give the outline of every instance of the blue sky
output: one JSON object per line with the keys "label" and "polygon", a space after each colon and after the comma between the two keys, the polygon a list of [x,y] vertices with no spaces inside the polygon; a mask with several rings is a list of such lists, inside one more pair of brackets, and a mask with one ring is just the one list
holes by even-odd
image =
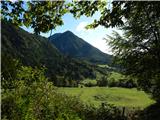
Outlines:
{"label": "blue sky", "polygon": [[[99,49],[103,52],[111,54],[111,50],[104,39],[102,38],[106,37],[107,33],[109,35],[111,35],[113,29],[109,28],[107,29],[101,26],[100,26],[95,29],[91,29],[87,30],[84,28],[87,24],[92,23],[94,19],[97,19],[101,16],[99,15],[101,14],[97,13],[91,17],[82,16],[78,19],[75,19],[72,14],[66,14],[62,17],[64,24],[65,25],[59,26],[54,30],[53,29],[52,34],[57,33],[62,33],[68,30],[72,31],[73,33],[83,39],[87,42],[94,46],[95,47]],[[32,33],[34,31],[30,28],[21,27],[27,31]],[[50,36],[50,32],[46,33],[41,33],[42,36],[48,37]],[[117,30],[116,27],[114,30],[118,31]]]}

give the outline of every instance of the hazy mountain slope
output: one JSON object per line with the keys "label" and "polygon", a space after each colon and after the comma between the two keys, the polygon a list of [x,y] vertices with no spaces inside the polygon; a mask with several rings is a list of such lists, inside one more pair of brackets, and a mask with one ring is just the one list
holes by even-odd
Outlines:
{"label": "hazy mountain slope", "polygon": [[82,39],[75,35],[71,32],[69,31],[67,31],[63,33],[57,33],[50,37],[49,39],[63,54],[71,56],[71,57],[83,59],[89,61],[93,63],[101,63],[99,64],[105,63],[109,63],[107,64],[111,63],[111,57],[113,56],[104,53],[102,52],[98,49],[94,47],[88,43],[86,42]]}

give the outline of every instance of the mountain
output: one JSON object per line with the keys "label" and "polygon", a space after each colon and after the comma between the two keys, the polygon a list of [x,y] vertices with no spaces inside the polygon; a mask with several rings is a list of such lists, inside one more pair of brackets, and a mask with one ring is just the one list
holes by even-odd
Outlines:
{"label": "mountain", "polygon": [[62,56],[54,45],[47,44],[47,39],[43,37],[29,33],[20,28],[15,26],[12,24],[11,23],[2,21],[1,27],[2,27],[1,35],[2,39],[1,39],[2,44],[1,48],[2,52],[2,55],[7,56],[5,55],[10,56],[16,59],[19,59],[24,65],[33,66],[38,66],[39,64],[43,64],[48,66],[48,63],[56,63]]}
{"label": "mountain", "polygon": [[94,47],[85,41],[81,38],[80,38],[71,32],[71,31],[67,31],[63,33],[57,33],[48,38],[59,50],[61,52],[65,55],[71,56],[72,57],[89,61],[92,63],[103,64],[105,63],[110,64],[111,62],[112,56],[108,54],[106,54],[102,52],[98,49]]}
{"label": "mountain", "polygon": [[[11,23],[2,21],[1,24],[1,45],[2,65],[2,74],[6,69],[6,72],[8,68],[7,66],[9,59],[18,59],[23,65],[35,67],[36,66],[45,66],[47,69],[47,75],[52,82],[53,80],[55,84],[60,86],[64,83],[60,83],[63,81],[64,82],[69,79],[70,84],[74,81],[78,81],[83,79],[86,78],[95,78],[96,76],[96,66],[90,64],[85,62],[81,61],[68,57],[63,56],[54,45],[50,43],[49,45],[48,40],[48,39],[44,37],[29,33],[20,28],[15,26]],[[11,66],[10,63],[9,66]]]}

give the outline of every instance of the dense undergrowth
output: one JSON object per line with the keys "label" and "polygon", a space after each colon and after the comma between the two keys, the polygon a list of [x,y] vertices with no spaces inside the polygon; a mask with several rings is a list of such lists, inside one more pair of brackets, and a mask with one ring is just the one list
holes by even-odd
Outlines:
{"label": "dense undergrowth", "polygon": [[[75,97],[64,94],[58,92],[55,86],[54,88],[53,82],[48,81],[48,80],[45,76],[45,67],[35,67],[23,66],[16,60],[10,60],[10,68],[7,69],[7,71],[3,70],[2,77],[2,100],[1,109],[2,107],[1,116],[2,120],[159,120],[159,116],[158,114],[159,110],[158,105],[154,105],[147,108],[143,111],[139,110],[135,110],[124,114],[122,109],[109,104],[103,103],[99,107],[95,107],[92,105],[86,104],[81,101],[79,97]],[[147,117],[148,115],[150,119]]]}
{"label": "dense undergrowth", "polygon": [[[23,120],[21,119],[28,120],[103,120],[107,119],[112,120],[117,120],[117,119],[121,120],[125,117],[120,115],[121,114],[120,110],[115,107],[111,105],[105,104],[98,108],[92,107],[94,106],[86,105],[80,101],[78,97],[73,97],[58,93],[53,84],[53,83],[48,81],[44,74],[45,70],[44,68],[35,68],[23,66],[20,67],[20,68],[16,70],[15,80],[11,81],[6,81],[6,80],[3,76],[2,79],[2,113],[2,119],[15,120]],[[10,84],[12,81],[12,88],[6,87]]]}
{"label": "dense undergrowth", "polygon": [[[151,120],[146,118],[146,114],[150,116],[155,116],[154,118],[158,118],[158,115],[156,111],[153,112],[154,109],[148,109],[152,111],[151,112],[147,110],[143,111],[138,110],[132,111],[126,114],[124,114],[122,109],[109,104],[103,103],[99,107],[95,107],[92,105],[87,104],[81,101],[79,97],[75,97],[60,93],[58,91],[52,82],[48,80],[45,75],[46,67],[36,67],[24,66],[16,60],[9,59],[7,65],[7,69],[3,69],[2,74],[2,82],[1,80],[2,86],[2,100],[1,109],[2,107],[1,116],[2,120],[59,120],[146,120]],[[158,111],[159,107],[154,107]],[[151,113],[152,114],[148,114],[148,112]],[[159,119],[152,119],[157,120]]]}

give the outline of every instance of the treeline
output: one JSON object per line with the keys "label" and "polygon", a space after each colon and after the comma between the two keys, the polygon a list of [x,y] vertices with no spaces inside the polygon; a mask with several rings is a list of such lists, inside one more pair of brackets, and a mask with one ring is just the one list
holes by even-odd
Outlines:
{"label": "treeline", "polygon": [[80,83],[81,86],[90,87],[98,86],[101,87],[117,87],[132,88],[136,88],[137,86],[136,80],[132,78],[127,77],[125,78],[121,78],[117,80],[113,79],[114,78],[110,79],[109,78],[108,76],[102,76],[102,77],[96,80],[96,83],[95,80],[86,80],[84,83],[83,81],[81,82]]}
{"label": "treeline", "polygon": [[[60,71],[58,72],[61,74],[57,74],[55,75],[50,77],[50,79],[56,86],[61,87],[77,87],[80,81],[86,79],[84,78],[96,79],[96,70],[94,66],[88,63],[74,59],[73,59],[69,57],[65,57],[64,62],[62,62],[60,66],[58,67],[60,67]],[[61,72],[62,71],[64,72]]]}

